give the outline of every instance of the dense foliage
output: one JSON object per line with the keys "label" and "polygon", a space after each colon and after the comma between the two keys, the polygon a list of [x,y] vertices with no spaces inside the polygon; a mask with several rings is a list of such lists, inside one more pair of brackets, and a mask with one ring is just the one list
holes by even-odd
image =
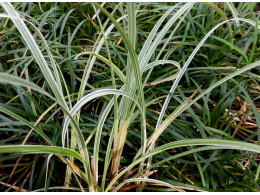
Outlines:
{"label": "dense foliage", "polygon": [[0,10],[0,177],[1,191],[256,191],[260,190],[259,182],[260,124],[260,80],[259,3],[253,3],[105,3],[31,3],[1,3]]}

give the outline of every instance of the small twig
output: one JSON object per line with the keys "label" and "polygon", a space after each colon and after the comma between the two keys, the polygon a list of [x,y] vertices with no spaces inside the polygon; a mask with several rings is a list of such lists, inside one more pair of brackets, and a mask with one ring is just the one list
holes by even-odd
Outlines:
{"label": "small twig", "polygon": [[27,192],[29,191],[16,186],[2,182],[0,182],[0,184],[1,184],[5,186],[10,187],[18,191],[23,192]]}

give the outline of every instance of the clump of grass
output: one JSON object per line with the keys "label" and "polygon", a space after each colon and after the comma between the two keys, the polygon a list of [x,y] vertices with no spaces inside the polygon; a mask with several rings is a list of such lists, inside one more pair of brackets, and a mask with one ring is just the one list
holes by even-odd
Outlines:
{"label": "clump of grass", "polygon": [[[177,191],[194,190],[199,191],[224,190],[252,190],[257,184],[259,172],[256,156],[260,152],[259,139],[259,112],[252,95],[247,90],[249,84],[257,89],[259,77],[256,73],[260,64],[259,56],[255,55],[257,50],[259,28],[258,19],[253,20],[248,18],[255,16],[251,11],[256,4],[236,3],[237,8],[231,3],[216,4],[212,3],[176,3],[170,4],[150,3],[100,3],[20,4],[0,3],[4,11],[1,15],[3,26],[10,28],[10,32],[6,33],[4,47],[10,49],[2,57],[0,79],[4,91],[0,105],[1,117],[3,130],[14,132],[14,138],[4,138],[0,147],[0,153],[30,154],[48,154],[44,161],[44,166],[38,174],[39,179],[34,183],[35,166],[40,157],[37,155],[28,166],[32,169],[26,178],[30,178],[28,190],[50,190],[58,189],[86,191],[115,191],[138,190]],[[242,98],[250,105],[251,117],[257,126],[255,132],[236,124],[230,115],[234,102]],[[55,163],[65,163],[66,169],[64,187],[55,186],[49,187],[54,169]],[[235,182],[241,174],[236,175],[227,169],[246,170],[245,166],[239,167],[241,157],[250,159],[251,167],[249,176],[245,176],[239,184]],[[18,190],[23,190],[24,182],[19,188],[8,183],[16,172],[21,156],[16,162],[9,180],[3,185]],[[29,134],[26,128],[18,129],[17,125],[31,127]],[[249,188],[242,183],[250,181]],[[21,37],[24,44],[17,40],[17,36]],[[19,139],[23,140],[21,145],[17,145]],[[240,137],[235,137],[234,128]],[[178,160],[183,165],[174,164]],[[8,63],[12,63],[12,68],[8,67]],[[5,142],[17,144],[11,146]],[[227,13],[231,14],[232,18],[227,17]],[[235,36],[240,32],[241,38]],[[21,14],[16,9],[22,9]],[[157,175],[158,170],[163,173]],[[37,16],[31,17],[34,12]]]}

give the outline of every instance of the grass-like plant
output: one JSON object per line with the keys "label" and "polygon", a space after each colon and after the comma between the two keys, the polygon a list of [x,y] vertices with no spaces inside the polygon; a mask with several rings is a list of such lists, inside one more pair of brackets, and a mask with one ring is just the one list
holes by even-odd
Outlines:
{"label": "grass-like plant", "polygon": [[[231,79],[243,92],[247,101],[251,105],[259,127],[259,112],[245,90],[234,78],[240,75],[248,73],[260,65],[260,60],[253,61],[253,53],[256,49],[259,26],[257,22],[246,17],[240,18],[234,5],[230,2],[224,5],[231,14],[233,18],[228,18],[224,11],[215,4],[211,3],[179,3],[167,6],[162,14],[154,17],[154,24],[149,32],[138,32],[139,15],[145,14],[148,10],[142,9],[134,3],[121,3],[113,4],[113,10],[109,11],[105,8],[106,4],[88,3],[94,14],[89,18],[85,12],[86,19],[79,23],[73,32],[68,32],[68,46],[62,54],[54,45],[64,37],[53,33],[54,41],[47,40],[35,22],[23,19],[18,11],[9,3],[0,3],[5,12],[0,15],[7,23],[10,19],[19,32],[22,39],[28,49],[24,50],[23,58],[27,60],[21,64],[25,73],[25,79],[11,75],[11,71],[0,73],[0,83],[5,84],[10,84],[17,87],[23,105],[27,107],[31,113],[30,118],[22,116],[21,110],[1,102],[0,111],[12,121],[16,120],[29,127],[41,137],[41,144],[24,144],[20,145],[4,144],[0,145],[0,153],[31,154],[50,154],[46,162],[48,166],[51,157],[55,155],[68,166],[65,177],[65,189],[70,189],[71,183],[75,180],[82,191],[118,191],[126,188],[132,189],[130,183],[135,183],[138,190],[150,183],[175,191],[192,190],[206,190],[211,188],[206,185],[204,172],[211,160],[206,162],[205,167],[200,167],[199,160],[203,161],[197,153],[204,151],[239,150],[255,153],[260,153],[260,144],[236,140],[226,132],[203,123],[193,111],[192,105],[206,114],[209,112],[209,96],[211,92],[217,89]],[[164,163],[188,155],[194,155],[202,182],[201,187],[152,178],[148,177],[159,167]],[[192,15],[195,9],[201,9],[209,6],[213,13],[220,14],[221,20],[210,29],[203,29],[203,38],[195,42],[196,47],[186,53],[184,51],[179,55],[186,55],[188,59],[176,61],[170,56],[177,48],[169,49],[169,42],[178,46],[188,38],[189,27],[185,29],[185,25],[202,25],[198,23],[188,23],[189,18],[195,21]],[[237,67],[233,68],[225,67],[188,67],[208,39],[221,42],[224,46],[222,50],[237,61]],[[195,137],[183,136],[177,132],[179,139],[161,142],[160,138],[180,116],[185,115],[186,110],[196,122],[193,126],[198,126],[199,136]],[[186,71],[208,71],[206,70],[221,71],[229,70],[228,74],[210,83],[199,86],[192,78],[189,82],[194,83],[193,91],[186,97],[180,87],[180,80],[189,76]],[[91,48],[77,53],[70,47],[74,37],[85,21],[90,21],[99,33]],[[98,98],[103,98],[104,104],[96,123],[87,135],[82,129],[82,123],[85,119],[83,108]],[[253,31],[252,39],[253,47],[250,54],[233,43],[234,29],[240,29],[242,24]],[[109,80],[111,84],[98,89],[90,84],[91,75],[97,61],[110,71]],[[45,132],[44,126],[38,125],[41,119],[45,117],[54,107],[57,111],[48,118],[56,118],[57,112],[61,112],[63,117],[62,126],[51,123],[49,128],[57,128],[53,133],[60,134],[60,138]],[[75,72],[71,72],[71,82],[67,81],[61,66],[62,60],[68,62],[82,62],[85,66],[80,77],[76,76]],[[28,65],[35,60],[39,68],[37,72],[41,78],[40,83],[34,84]],[[122,160],[126,146],[138,147],[131,159],[122,167]],[[160,84],[166,84],[171,86],[167,93],[151,95],[150,86],[156,86]],[[170,74],[154,80],[157,68],[166,64],[171,65]],[[160,110],[150,113],[149,107],[160,102],[166,98]],[[138,145],[126,139],[130,131],[135,133],[138,139]],[[174,37],[179,36],[178,31],[184,28],[185,35],[182,42],[174,42]],[[177,107],[168,110],[171,98],[180,103]],[[155,112],[160,113],[154,125],[150,125],[147,118],[157,117]],[[213,33],[224,27],[222,31],[226,33],[224,38]],[[121,46],[111,42],[116,37]],[[108,120],[110,123],[109,130],[104,131]],[[259,77],[252,73],[251,77],[259,81]],[[141,44],[139,40],[141,35],[146,37]],[[60,24],[62,29],[67,25],[60,20]],[[161,154],[163,158],[154,159],[157,154]],[[72,12],[61,16],[66,19]],[[123,65],[115,64],[119,58]],[[172,155],[171,151],[175,151],[180,148],[176,154]],[[42,20],[47,20],[48,16],[43,16]],[[245,49],[251,43],[245,43]],[[204,54],[200,54],[204,58],[208,58]],[[48,108],[44,110],[47,101]],[[213,132],[221,136],[214,136]],[[32,56],[27,55],[28,50]],[[43,112],[39,117],[38,112]],[[176,133],[171,128],[172,134]],[[24,97],[29,98],[25,102]],[[204,103],[198,103],[202,99]],[[258,140],[260,136],[257,132]]]}

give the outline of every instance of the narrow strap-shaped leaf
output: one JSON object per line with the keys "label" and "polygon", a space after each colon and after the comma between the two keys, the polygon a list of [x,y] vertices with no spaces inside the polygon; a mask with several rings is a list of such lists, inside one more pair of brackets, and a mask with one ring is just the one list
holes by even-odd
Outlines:
{"label": "narrow strap-shaped leaf", "polygon": [[226,2],[226,3],[231,11],[234,18],[236,22],[237,26],[239,26],[239,20],[237,19],[238,17],[238,13],[233,3],[231,2]]}
{"label": "narrow strap-shaped leaf", "polygon": [[153,168],[155,168],[159,165],[161,164],[169,161],[172,160],[191,154],[202,151],[208,150],[225,149],[225,147],[223,148],[224,147],[214,146],[206,146],[202,147],[191,149],[187,151],[179,153],[175,155],[171,156],[159,161],[159,162],[154,163],[140,172],[136,173],[133,177],[138,177],[147,171],[148,171]]}
{"label": "narrow strap-shaped leaf", "polygon": [[53,99],[56,99],[53,97],[47,92],[35,84],[24,79],[17,77],[14,76],[9,74],[3,73],[0,72],[0,83],[16,85],[17,86],[21,86],[33,89],[33,90],[37,91],[42,94],[47,96]]}
{"label": "narrow strap-shaped leaf", "polygon": [[110,189],[117,180],[128,171],[141,162],[151,156],[153,156],[166,150],[175,148],[191,146],[217,146],[221,147],[222,150],[223,148],[230,149],[235,149],[254,152],[260,153],[260,146],[255,144],[244,142],[238,141],[234,141],[215,139],[189,139],[185,140],[182,140],[169,143],[161,146],[157,148],[142,156],[138,159],[134,161],[126,168],[122,171],[112,180],[108,186],[107,185],[106,191],[110,190]]}
{"label": "narrow strap-shaped leaf", "polygon": [[0,112],[2,112],[22,122],[33,129],[40,135],[49,143],[52,145],[55,145],[50,138],[45,135],[43,131],[37,127],[33,125],[28,121],[22,117],[13,112],[9,109],[4,107],[6,105],[2,105],[0,102]]}
{"label": "narrow strap-shaped leaf", "polygon": [[151,44],[154,39],[155,35],[156,37],[157,32],[162,25],[163,22],[176,7],[179,6],[180,3],[177,4],[168,9],[160,18],[154,26],[152,30],[149,34],[149,35],[146,40],[138,56],[138,60],[140,63],[142,59],[143,60],[145,55],[147,52]]}
{"label": "narrow strap-shaped leaf", "polygon": [[[201,41],[193,51],[191,55],[190,55],[188,59],[180,71],[180,72],[172,86],[170,90],[170,93],[174,93],[175,89],[177,88],[178,84],[182,77],[184,73],[188,67],[190,63],[198,51],[210,35],[220,26],[230,21],[232,21],[236,19],[231,19],[220,23],[210,30]],[[164,103],[157,122],[156,127],[157,129],[161,123],[162,119],[163,116],[165,112],[171,98],[170,95],[168,95]],[[246,22],[252,25],[255,25],[255,22],[249,21],[245,19],[238,18],[235,20]],[[260,28],[260,24],[258,27]]]}
{"label": "narrow strap-shaped leaf", "polygon": [[76,60],[79,56],[87,54],[89,55],[91,54],[93,55],[104,62],[105,63],[110,66],[110,65],[113,66],[113,69],[124,83],[126,82],[126,78],[124,74],[122,72],[115,64],[111,62],[106,58],[94,52],[83,52],[79,54],[75,57]]}
{"label": "narrow strap-shaped leaf", "polygon": [[75,126],[79,140],[79,149],[84,157],[85,159],[85,163],[84,165],[87,171],[87,175],[90,183],[91,181],[91,172],[90,168],[88,152],[85,146],[85,143],[83,135],[79,127],[74,118],[70,115],[70,111],[65,107],[58,101],[48,93],[33,83],[21,78],[15,77],[11,75],[4,73],[0,73],[0,83],[7,83],[19,86],[28,87],[39,92],[39,93],[43,94],[47,96],[56,102],[60,105],[67,116],[71,120],[73,125]]}
{"label": "narrow strap-shaped leaf", "polygon": [[115,192],[116,192],[126,184],[128,183],[135,182],[141,182],[152,183],[163,186],[166,186],[176,191],[183,192],[185,192],[179,188],[181,187],[175,186],[173,186],[173,185],[166,182],[154,179],[146,178],[130,178],[132,179],[127,179],[125,180],[112,191]]}
{"label": "narrow strap-shaped leaf", "polygon": [[[67,107],[63,94],[54,78],[52,73],[39,48],[34,38],[28,29],[23,20],[19,20],[12,18],[11,18],[13,22],[24,39],[33,55],[41,70],[47,82],[50,86],[54,94],[57,99],[63,106]],[[7,3],[1,2],[1,5],[10,16],[20,18],[19,14],[16,11],[10,3]]]}
{"label": "narrow strap-shaped leaf", "polygon": [[[78,97],[78,101],[80,99],[83,94],[83,90],[84,91],[88,81],[91,71],[96,59],[96,56],[94,56],[90,55],[90,57],[86,65],[86,67],[84,71],[80,87],[79,92],[80,90],[80,93]],[[114,24],[112,23],[105,32],[103,37],[100,40],[102,33],[100,33],[98,38],[99,42],[97,40],[95,43],[93,47],[92,53],[93,52],[94,52],[98,54],[102,47],[106,39],[109,35],[112,30],[113,30],[114,26]],[[108,18],[104,26],[102,27],[105,29],[109,21],[109,19]],[[121,17],[116,21],[120,21],[126,17],[126,15],[125,15]],[[112,14],[116,11],[120,4],[120,2],[118,6],[116,6],[116,7],[111,14]]]}
{"label": "narrow strap-shaped leaf", "polygon": [[144,105],[144,98],[142,86],[142,81],[141,74],[138,61],[137,58],[137,56],[133,47],[127,35],[124,31],[124,30],[114,17],[105,9],[95,2],[92,3],[96,6],[110,19],[117,29],[122,37],[124,43],[128,51],[133,63],[134,71],[134,76],[135,76],[138,87],[139,92],[138,95],[141,99],[138,101],[141,101],[141,105]]}
{"label": "narrow strap-shaped leaf", "polygon": [[152,55],[156,49],[162,39],[169,30],[172,25],[184,14],[196,3],[190,2],[189,2],[185,4],[179,9],[173,15],[167,22],[163,27],[163,28],[160,32],[156,34],[156,37],[154,41],[149,46],[149,48],[142,59],[138,59],[140,63],[140,69],[142,74],[144,70]]}
{"label": "narrow strap-shaped leaf", "polygon": [[147,64],[144,71],[146,71],[154,66],[162,65],[167,64],[171,64],[175,66],[180,70],[181,68],[179,63],[175,61],[171,60],[158,60],[158,61]]}
{"label": "narrow strap-shaped leaf", "polygon": [[[215,10],[222,16],[224,20],[228,20],[228,18],[226,14],[217,6],[212,3],[208,2],[201,2],[204,4],[209,6],[210,7],[211,7]],[[230,23],[229,22],[227,23],[229,32],[230,33],[230,37],[232,37],[232,31]]]}
{"label": "narrow strap-shaped leaf", "polygon": [[259,66],[260,66],[260,60],[256,62],[255,62],[240,69],[235,71],[227,76],[226,76],[218,81],[202,92],[195,98],[192,100],[188,100],[188,99],[169,115],[169,117],[163,121],[163,123],[156,129],[152,135],[148,138],[147,143],[148,146],[153,143],[154,143],[161,134],[176,117],[177,117],[185,110],[189,107],[206,94],[210,92],[213,89],[230,79],[246,71],[256,67]]}
{"label": "narrow strap-shaped leaf", "polygon": [[[95,91],[85,96],[76,103],[70,112],[70,113],[72,116],[76,114],[81,108],[83,105],[92,100],[98,97],[106,95],[111,95],[115,94],[116,95],[120,95],[125,96],[130,99],[136,103],[142,114],[142,109],[138,102],[135,99],[125,92],[120,90],[112,89],[101,89],[96,91]],[[66,117],[63,127],[62,138],[62,142],[64,145],[65,141],[65,137],[68,127],[69,124],[71,120],[69,117]]]}
{"label": "narrow strap-shaped leaf", "polygon": [[233,49],[239,53],[244,57],[247,62],[248,62],[248,57],[247,57],[245,52],[242,51],[244,50],[242,50],[235,45],[234,45],[231,43],[219,37],[212,35],[210,37],[220,41],[231,47]]}
{"label": "narrow strap-shaped leaf", "polygon": [[146,84],[145,86],[150,86],[155,85],[166,82],[174,80],[178,75],[180,73],[178,72],[176,73],[175,73],[171,75],[158,80],[156,80]]}
{"label": "narrow strap-shaped leaf", "polygon": [[26,154],[33,154],[37,153],[52,154],[57,154],[65,156],[72,156],[76,158],[82,162],[84,162],[84,161],[81,155],[78,153],[69,149],[64,148],[55,146],[36,145],[6,145],[4,146],[0,146],[0,153],[7,153]]}

